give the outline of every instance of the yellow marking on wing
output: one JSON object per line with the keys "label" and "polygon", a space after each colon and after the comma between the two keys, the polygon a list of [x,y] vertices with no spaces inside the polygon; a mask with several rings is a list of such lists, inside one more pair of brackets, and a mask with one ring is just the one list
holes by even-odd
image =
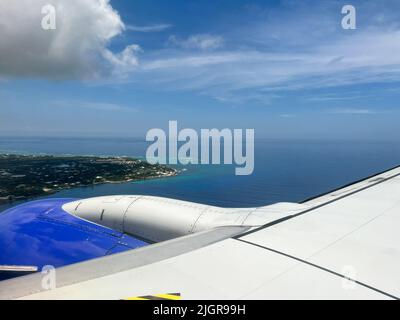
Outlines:
{"label": "yellow marking on wing", "polygon": [[130,297],[123,300],[135,301],[142,300],[140,301],[157,300],[181,300],[181,294],[179,293],[170,293],[166,294],[161,294],[144,296],[136,297]]}
{"label": "yellow marking on wing", "polygon": [[181,300],[181,298],[180,294],[157,294],[159,295],[155,295],[153,296],[157,297],[170,300]]}

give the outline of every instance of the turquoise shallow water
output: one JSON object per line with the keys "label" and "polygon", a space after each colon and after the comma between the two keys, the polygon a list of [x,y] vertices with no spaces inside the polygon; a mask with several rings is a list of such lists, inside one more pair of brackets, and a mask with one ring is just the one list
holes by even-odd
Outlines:
{"label": "turquoise shallow water", "polygon": [[[265,205],[280,201],[299,201],[328,191],[343,185],[400,164],[400,144],[395,142],[347,141],[317,141],[257,140],[255,154],[255,172],[250,176],[235,176],[233,166],[189,166],[177,177],[122,184],[112,184],[65,190],[50,197],[74,197],[83,198],[103,195],[126,194],[138,194],[162,196],[225,207],[251,207]],[[121,139],[95,139],[27,138],[0,138],[0,152],[88,155],[113,155],[144,156],[147,144],[139,140]],[[2,205],[0,211],[10,206]]]}

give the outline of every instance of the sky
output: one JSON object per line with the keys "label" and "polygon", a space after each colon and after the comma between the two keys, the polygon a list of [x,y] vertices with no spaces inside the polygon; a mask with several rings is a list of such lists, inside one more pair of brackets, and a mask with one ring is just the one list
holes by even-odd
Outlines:
{"label": "sky", "polygon": [[[143,138],[151,128],[166,128],[170,120],[177,120],[180,128],[255,129],[257,138],[287,139],[347,139],[398,140],[400,136],[399,116],[400,80],[400,2],[395,0],[371,1],[339,1],[193,0],[1,0],[0,5],[0,136],[73,136]],[[349,3],[356,8],[357,26],[356,30],[343,30],[342,25],[342,7]],[[51,3],[56,9],[56,30],[45,30],[41,27],[42,7]]]}

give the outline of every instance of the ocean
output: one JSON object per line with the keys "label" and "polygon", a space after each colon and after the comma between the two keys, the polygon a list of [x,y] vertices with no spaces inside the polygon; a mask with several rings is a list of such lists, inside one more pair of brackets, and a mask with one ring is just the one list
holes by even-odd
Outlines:
{"label": "ocean", "polygon": [[[184,171],[175,177],[120,184],[109,184],[66,190],[50,196],[54,198],[67,197],[84,198],[107,195],[129,194],[162,196],[216,206],[236,208],[263,206],[281,201],[300,202],[308,198],[318,195],[400,164],[400,144],[396,142],[358,141],[280,140],[255,140],[255,172],[249,176],[236,176],[233,165],[193,165],[177,168]],[[95,138],[73,138],[1,137],[0,142],[0,153],[7,153],[69,155],[105,155],[143,157],[149,144],[139,139]],[[18,203],[0,205],[0,212]]]}

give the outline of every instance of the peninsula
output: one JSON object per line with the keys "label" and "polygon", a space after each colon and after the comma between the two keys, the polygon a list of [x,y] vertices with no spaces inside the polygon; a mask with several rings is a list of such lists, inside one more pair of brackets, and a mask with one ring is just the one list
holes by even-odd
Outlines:
{"label": "peninsula", "polygon": [[28,199],[58,192],[65,189],[109,183],[119,183],[165,177],[173,176],[177,174],[177,170],[163,165],[152,165],[143,160],[126,157],[69,156],[47,156],[0,154],[0,203],[17,200]]}

